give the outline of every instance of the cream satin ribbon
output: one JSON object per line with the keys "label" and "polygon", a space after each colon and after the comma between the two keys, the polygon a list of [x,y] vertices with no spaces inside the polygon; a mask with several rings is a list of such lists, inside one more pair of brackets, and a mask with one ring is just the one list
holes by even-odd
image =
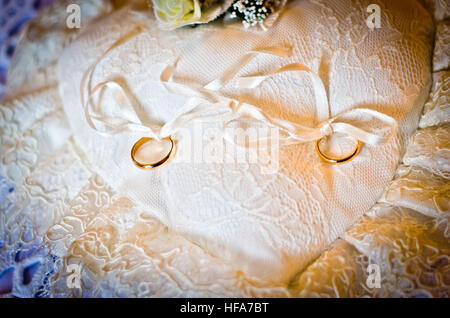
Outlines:
{"label": "cream satin ribbon", "polygon": [[[194,121],[207,122],[213,120],[228,120],[224,127],[229,127],[232,123],[252,119],[260,122],[270,127],[277,127],[282,133],[279,141],[281,145],[316,141],[336,133],[344,134],[371,145],[378,145],[385,142],[396,133],[397,122],[390,116],[370,109],[362,108],[351,109],[331,118],[329,114],[329,106],[327,94],[323,83],[319,76],[312,71],[306,66],[300,63],[289,64],[272,73],[259,76],[238,77],[236,86],[241,89],[255,89],[268,77],[289,72],[306,72],[310,77],[316,101],[317,117],[319,124],[315,127],[309,127],[293,122],[270,117],[258,107],[222,96],[217,91],[226,86],[257,54],[268,54],[284,58],[290,56],[290,48],[274,47],[252,51],[245,55],[239,63],[225,72],[223,76],[202,87],[174,82],[173,77],[177,65],[167,66],[161,75],[160,80],[168,91],[190,97],[188,103],[184,105],[177,116],[162,126],[147,124],[140,114],[140,106],[125,89],[123,84],[116,80],[110,80],[97,84],[92,89],[92,81],[95,70],[100,61],[111,52],[142,32],[142,27],[137,27],[115,42],[87,71],[82,79],[81,92],[83,106],[87,122],[91,128],[104,135],[112,135],[126,131],[139,132],[153,138],[160,140],[166,137],[173,136],[183,127]],[[353,118],[362,116],[366,120],[378,120],[390,131],[385,135],[381,135],[374,131],[365,130],[342,120],[348,117]],[[115,105],[108,105],[108,110],[115,108],[116,116],[108,116],[103,109],[103,103],[94,101],[95,96],[102,95],[107,88],[116,89],[121,92],[121,96]],[[258,147],[260,139],[241,145],[235,143],[232,137],[225,133],[225,139],[232,142],[241,147]],[[87,99],[83,92],[87,88]]]}
{"label": "cream satin ribbon", "polygon": [[[236,117],[233,107],[234,101],[214,92],[214,87],[219,88],[229,82],[237,73],[238,69],[227,72],[217,82],[213,82],[203,88],[171,81],[177,65],[169,65],[162,72],[160,78],[161,82],[169,92],[190,97],[186,104],[178,111],[178,115],[162,126],[149,124],[144,118],[141,111],[141,107],[131,94],[119,80],[109,80],[99,83],[92,87],[92,83],[96,68],[113,50],[117,49],[142,32],[143,27],[138,26],[120,38],[109,47],[84,74],[81,83],[81,99],[86,121],[92,129],[105,136],[126,132],[137,132],[157,140],[176,135],[183,128],[193,122],[227,121]],[[290,56],[290,48],[269,47],[249,52],[239,64],[248,64],[256,54],[268,54],[281,57]],[[116,103],[108,104],[107,108],[100,100],[95,101],[95,97],[102,97],[106,89],[115,89],[121,94],[116,99]],[[106,112],[118,114],[110,117]]]}

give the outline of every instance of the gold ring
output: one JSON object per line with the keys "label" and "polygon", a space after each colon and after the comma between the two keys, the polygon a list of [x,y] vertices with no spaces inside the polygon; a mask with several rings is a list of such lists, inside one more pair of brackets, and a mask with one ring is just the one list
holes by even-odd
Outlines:
{"label": "gold ring", "polygon": [[170,140],[171,144],[171,148],[169,152],[164,158],[157,162],[153,163],[142,163],[136,160],[135,155],[138,150],[142,145],[151,140],[155,138],[148,137],[144,137],[140,139],[139,139],[133,146],[131,150],[131,158],[134,164],[138,167],[142,169],[148,170],[153,169],[159,167],[168,161],[171,157],[175,146],[174,142],[171,138],[171,137],[164,138],[163,140]]}
{"label": "gold ring", "polygon": [[359,140],[355,140],[357,141],[357,143],[353,152],[349,155],[343,158],[334,158],[328,157],[322,153],[320,149],[319,144],[322,139],[320,139],[316,141],[316,150],[320,158],[324,161],[330,164],[341,164],[346,163],[350,161],[356,157],[360,150],[360,148],[361,144]]}

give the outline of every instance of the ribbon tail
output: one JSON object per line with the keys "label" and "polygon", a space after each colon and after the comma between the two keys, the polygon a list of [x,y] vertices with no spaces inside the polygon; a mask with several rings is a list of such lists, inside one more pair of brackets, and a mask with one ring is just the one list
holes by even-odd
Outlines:
{"label": "ribbon tail", "polygon": [[[386,142],[395,135],[398,128],[397,120],[387,115],[370,109],[362,108],[356,108],[345,112],[334,118],[329,121],[333,131],[349,135],[365,143],[372,145],[379,145]],[[385,127],[389,128],[389,134],[383,135],[368,131],[368,128],[364,129],[355,126],[345,122],[337,122],[342,116],[353,116],[352,115],[365,116],[367,121],[370,122],[374,120],[379,120],[383,125]]]}

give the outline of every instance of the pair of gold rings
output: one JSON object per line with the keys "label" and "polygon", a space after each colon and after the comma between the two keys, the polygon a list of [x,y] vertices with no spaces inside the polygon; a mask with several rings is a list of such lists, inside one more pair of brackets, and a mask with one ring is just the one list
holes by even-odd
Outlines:
{"label": "pair of gold rings", "polygon": [[[165,157],[158,161],[154,163],[145,163],[139,162],[136,158],[136,153],[142,145],[149,141],[153,139],[149,137],[143,137],[136,142],[133,146],[131,150],[131,158],[134,164],[138,167],[145,170],[149,170],[154,169],[161,166],[170,160],[174,152],[175,144],[173,140],[169,137],[165,138],[171,142],[171,148],[169,152]],[[324,154],[320,149],[320,143],[322,139],[317,140],[315,145],[316,151],[321,159],[326,163],[334,165],[339,164],[343,164],[348,162],[355,158],[358,154],[362,145],[358,139],[356,145],[352,153],[345,157],[341,158],[332,158]]]}

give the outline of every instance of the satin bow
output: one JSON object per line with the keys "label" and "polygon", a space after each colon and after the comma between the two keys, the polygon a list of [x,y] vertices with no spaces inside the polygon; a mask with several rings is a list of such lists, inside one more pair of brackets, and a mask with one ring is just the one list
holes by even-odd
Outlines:
{"label": "satin bow", "polygon": [[[300,63],[295,63],[284,66],[274,73],[261,76],[254,76],[242,77],[237,80],[237,87],[243,89],[256,88],[265,80],[269,77],[278,74],[289,72],[306,72],[310,77],[315,98],[316,106],[316,115],[319,120],[319,124],[315,127],[310,127],[293,122],[276,118],[270,117],[259,108],[244,102],[234,109],[239,113],[247,117],[252,118],[273,127],[277,127],[280,131],[286,133],[280,135],[280,144],[291,144],[309,142],[318,140],[336,133],[347,135],[355,139],[371,145],[378,145],[383,143],[393,136],[397,129],[397,122],[392,117],[374,110],[366,108],[354,108],[343,112],[336,116],[330,118],[329,113],[329,105],[326,91],[321,78],[306,66]],[[373,132],[361,128],[347,122],[350,121],[357,121],[362,118],[366,121],[378,120],[383,126],[388,128],[388,134],[378,134],[379,129]],[[232,121],[239,121],[239,119],[235,119]]]}

